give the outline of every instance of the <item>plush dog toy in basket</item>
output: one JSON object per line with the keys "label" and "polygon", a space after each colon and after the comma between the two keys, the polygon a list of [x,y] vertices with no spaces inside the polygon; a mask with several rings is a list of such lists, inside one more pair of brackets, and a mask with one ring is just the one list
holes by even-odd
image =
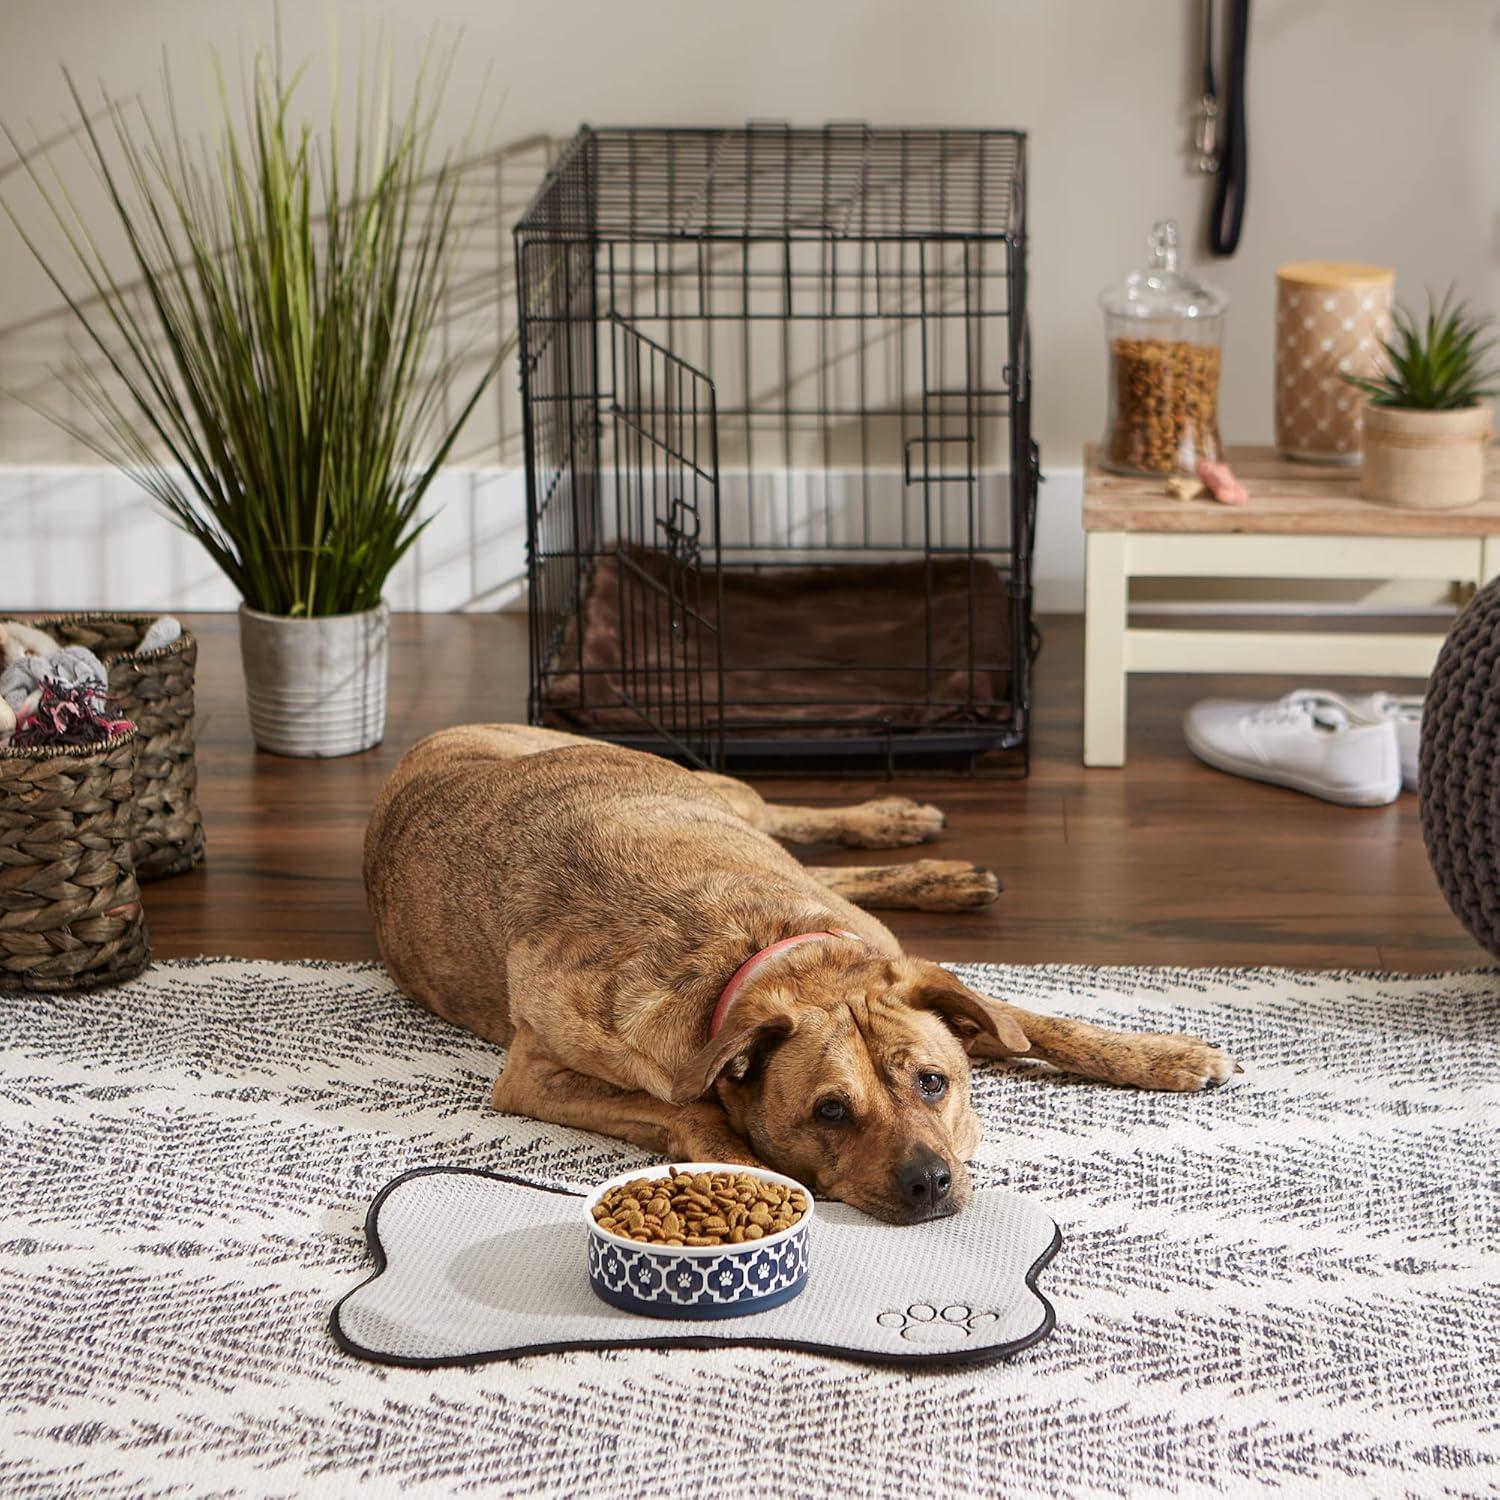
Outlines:
{"label": "plush dog toy in basket", "polygon": [[0,650],[7,668],[22,654],[46,657],[81,646],[101,660],[118,712],[135,723],[140,736],[135,787],[136,824],[133,839],[137,877],[145,881],[185,872],[204,857],[204,834],[196,796],[197,783],[193,720],[197,640],[172,617],[94,614],[51,617],[27,625],[0,623]]}

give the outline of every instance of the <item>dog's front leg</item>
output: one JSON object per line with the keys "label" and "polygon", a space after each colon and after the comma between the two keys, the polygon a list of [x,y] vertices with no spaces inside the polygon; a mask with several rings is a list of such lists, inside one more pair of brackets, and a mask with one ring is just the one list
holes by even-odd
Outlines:
{"label": "dog's front leg", "polygon": [[760,1166],[747,1143],[733,1130],[721,1107],[711,1101],[674,1105],[642,1091],[624,1089],[573,1070],[552,1057],[533,1030],[519,1028],[508,1050],[506,1064],[492,1091],[491,1102],[495,1109],[553,1124],[585,1129],[622,1139],[676,1161],[714,1161],[739,1165]]}
{"label": "dog's front leg", "polygon": [[[1233,1059],[1219,1048],[1190,1034],[1120,1033],[1069,1018],[1045,1016],[990,999],[989,1003],[1019,1026],[1030,1044],[1023,1056],[1044,1061],[1063,1071],[1116,1084],[1171,1091],[1195,1091],[1219,1085],[1239,1069]],[[984,1033],[970,1040],[970,1056],[1006,1059],[1017,1055]]]}

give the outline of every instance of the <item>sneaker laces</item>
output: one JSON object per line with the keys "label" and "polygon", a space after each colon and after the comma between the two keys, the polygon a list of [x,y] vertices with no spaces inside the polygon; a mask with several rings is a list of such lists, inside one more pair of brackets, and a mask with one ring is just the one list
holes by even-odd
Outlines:
{"label": "sneaker laces", "polygon": [[1270,702],[1254,710],[1246,716],[1246,722],[1269,726],[1298,726],[1311,723],[1315,728],[1335,732],[1371,722],[1362,718],[1349,703],[1338,695],[1309,689],[1298,689],[1281,699]]}
{"label": "sneaker laces", "polygon": [[1372,705],[1380,716],[1401,722],[1420,723],[1424,708],[1424,699],[1420,696],[1407,696],[1385,693],[1372,694]]}
{"label": "sneaker laces", "polygon": [[1397,698],[1392,695],[1380,694],[1354,700],[1326,688],[1305,688],[1292,691],[1282,702],[1300,701],[1308,705],[1315,719],[1326,727],[1356,728],[1373,726],[1403,716],[1393,711],[1395,705],[1415,705],[1416,715],[1420,717],[1421,699]]}

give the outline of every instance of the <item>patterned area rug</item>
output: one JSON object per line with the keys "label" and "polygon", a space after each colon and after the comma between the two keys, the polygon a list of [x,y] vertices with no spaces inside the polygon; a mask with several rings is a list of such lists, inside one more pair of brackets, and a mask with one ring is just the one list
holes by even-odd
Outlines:
{"label": "patterned area rug", "polygon": [[549,1184],[583,1186],[644,1158],[605,1139],[485,1112],[499,1053],[402,1000],[374,967],[205,962],[161,964],[124,989],[87,997],[7,997],[0,1112],[0,1495],[129,1497],[438,1494],[863,1496],[1237,1494],[1268,1486],[1300,1496],[1494,1495],[1500,1487],[1500,973],[1408,977],[1229,971],[964,968],[965,978],[998,994],[1115,1025],[1199,1031],[1233,1050],[1248,1066],[1239,1086],[1203,1096],[1150,1095],[985,1068],[975,1091],[988,1128],[976,1180],[1036,1196],[1062,1224],[1066,1243],[1041,1282],[1059,1315],[1055,1334],[1007,1364],[957,1372],[896,1372],[770,1351],[581,1353],[436,1372],[372,1367],[337,1352],[325,1329],[330,1303],[367,1264],[360,1222],[375,1190],[408,1167],[436,1162],[486,1166]]}

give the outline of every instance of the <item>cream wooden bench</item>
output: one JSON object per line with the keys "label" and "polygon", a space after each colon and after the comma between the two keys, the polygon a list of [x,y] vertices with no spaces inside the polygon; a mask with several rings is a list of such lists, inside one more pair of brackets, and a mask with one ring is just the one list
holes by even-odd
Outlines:
{"label": "cream wooden bench", "polygon": [[1125,760],[1127,678],[1130,673],[1296,673],[1310,681],[1335,675],[1427,676],[1442,642],[1445,622],[1434,619],[1429,628],[1396,633],[1269,629],[1137,628],[1129,623],[1133,579],[1218,580],[1430,581],[1471,591],[1500,574],[1500,467],[1492,453],[1487,495],[1477,506],[1457,511],[1405,511],[1360,498],[1358,469],[1314,466],[1282,460],[1268,446],[1230,449],[1230,465],[1252,494],[1248,507],[1226,507],[1206,499],[1181,502],[1164,493],[1161,481],[1122,477],[1101,471],[1092,445],[1086,452],[1084,519],[1086,538],[1086,603],[1084,764],[1119,767]]}

